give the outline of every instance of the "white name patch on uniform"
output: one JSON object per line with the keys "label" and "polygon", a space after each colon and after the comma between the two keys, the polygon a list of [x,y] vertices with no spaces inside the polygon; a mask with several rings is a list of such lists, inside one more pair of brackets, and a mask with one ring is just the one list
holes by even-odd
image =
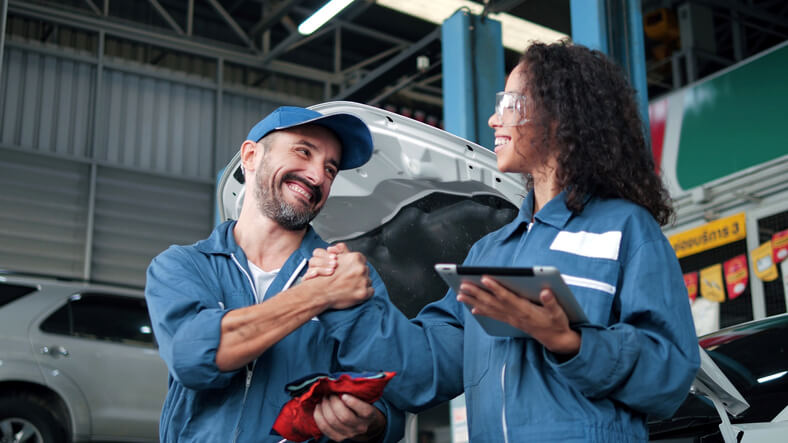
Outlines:
{"label": "white name patch on uniform", "polygon": [[617,260],[622,236],[621,231],[610,231],[603,233],[592,233],[584,231],[574,232],[560,231],[551,244],[550,249],[592,258],[600,258],[604,259]]}

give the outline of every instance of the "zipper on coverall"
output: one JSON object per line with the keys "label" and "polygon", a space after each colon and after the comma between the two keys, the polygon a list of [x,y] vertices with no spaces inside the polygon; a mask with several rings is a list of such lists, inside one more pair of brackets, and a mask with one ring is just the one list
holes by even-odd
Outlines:
{"label": "zipper on coverall", "polygon": [[[256,360],[256,359],[246,365],[246,374],[244,392],[238,420],[234,433],[233,439],[233,443],[236,443],[240,430],[240,422],[253,376]],[[253,298],[257,304],[263,300],[258,301],[256,288],[250,276],[237,259],[234,254],[230,253],[231,257],[233,261],[240,270],[246,277],[253,292]],[[293,283],[307,262],[304,258],[288,280],[282,289],[283,291],[289,288]]]}

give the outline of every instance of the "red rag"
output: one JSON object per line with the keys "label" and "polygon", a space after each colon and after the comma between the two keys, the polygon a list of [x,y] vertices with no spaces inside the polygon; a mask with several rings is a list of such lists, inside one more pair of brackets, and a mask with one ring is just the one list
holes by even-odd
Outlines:
{"label": "red rag", "polygon": [[373,403],[380,398],[387,383],[397,373],[393,372],[384,372],[385,376],[377,378],[353,378],[347,374],[342,374],[336,379],[325,377],[314,382],[306,392],[288,401],[281,410],[273,426],[274,431],[289,441],[302,442],[311,438],[318,439],[323,435],[315,423],[313,415],[315,407],[327,396],[333,395],[349,394],[368,403]]}

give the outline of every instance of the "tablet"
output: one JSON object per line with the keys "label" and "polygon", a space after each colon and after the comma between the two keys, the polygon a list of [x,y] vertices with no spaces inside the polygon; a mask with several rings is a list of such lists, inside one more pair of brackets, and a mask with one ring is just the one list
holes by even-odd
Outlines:
{"label": "tablet", "polygon": [[[489,275],[509,290],[536,303],[540,303],[539,294],[543,288],[550,288],[554,292],[557,301],[566,313],[571,325],[587,323],[587,318],[569,288],[563,280],[557,268],[544,266],[527,268],[466,266],[446,263],[435,264],[435,270],[453,290],[459,294],[459,288],[462,281],[469,281],[482,287],[481,280],[482,275]],[[529,337],[527,333],[512,326],[507,323],[481,315],[473,314],[475,318],[486,332],[492,336],[513,337]]]}

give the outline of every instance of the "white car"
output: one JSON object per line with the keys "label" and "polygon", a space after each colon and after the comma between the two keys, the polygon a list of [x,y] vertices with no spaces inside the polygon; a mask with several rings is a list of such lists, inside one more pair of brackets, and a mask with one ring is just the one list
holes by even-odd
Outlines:
{"label": "white car", "polygon": [[167,390],[167,368],[158,355],[142,291],[30,276],[0,274],[0,441],[39,443],[98,440],[125,441],[157,441],[160,410]]}

